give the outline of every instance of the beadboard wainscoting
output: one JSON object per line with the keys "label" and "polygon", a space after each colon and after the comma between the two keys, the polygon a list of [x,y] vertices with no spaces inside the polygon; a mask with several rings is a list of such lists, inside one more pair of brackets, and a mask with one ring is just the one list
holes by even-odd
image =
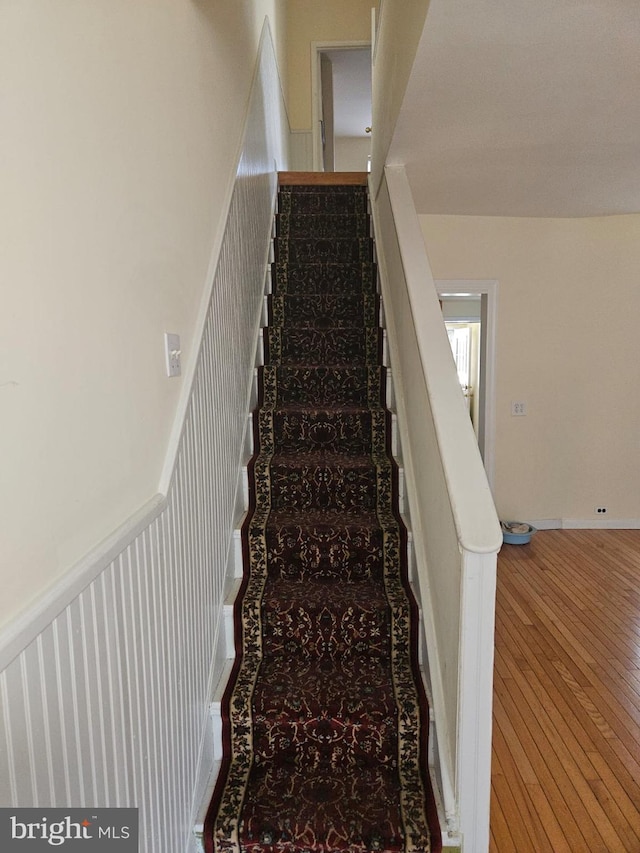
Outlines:
{"label": "beadboard wainscoting", "polygon": [[209,717],[210,699],[226,653],[221,626],[226,569],[237,518],[248,410],[270,242],[277,169],[286,169],[288,131],[271,36],[265,24],[235,183],[229,193],[228,220],[216,248],[210,283],[198,328],[202,331],[198,356],[185,375],[185,393],[169,454],[166,495],[161,494],[72,571],[56,589],[0,637],[0,805],[18,807],[139,807],[141,853],[174,853],[193,849],[192,824],[213,761]]}

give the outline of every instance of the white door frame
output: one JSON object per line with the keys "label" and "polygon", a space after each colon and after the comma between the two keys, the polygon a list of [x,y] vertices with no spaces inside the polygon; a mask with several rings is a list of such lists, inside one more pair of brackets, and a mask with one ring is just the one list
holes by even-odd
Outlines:
{"label": "white door frame", "polygon": [[320,66],[320,54],[330,50],[345,50],[371,47],[371,41],[324,41],[311,43],[311,78],[312,100],[312,135],[313,171],[324,171],[322,159],[322,137],[321,130],[322,100]]}
{"label": "white door frame", "polygon": [[488,481],[492,492],[494,491],[495,463],[495,442],[496,420],[495,406],[496,390],[496,345],[498,280],[435,280],[436,289],[439,296],[460,296],[467,294],[485,297],[486,313],[483,309],[480,358],[484,363],[484,386],[481,390],[482,417],[484,425],[484,434],[478,439]]}

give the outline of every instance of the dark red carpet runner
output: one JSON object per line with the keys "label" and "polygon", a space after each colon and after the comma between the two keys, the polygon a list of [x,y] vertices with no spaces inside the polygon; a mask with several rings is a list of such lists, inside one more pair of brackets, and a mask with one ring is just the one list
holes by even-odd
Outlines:
{"label": "dark red carpet runner", "polygon": [[243,531],[245,577],[235,606],[237,661],[223,701],[224,761],[205,825],[205,850],[277,853],[328,853],[332,851],[440,851],[440,836],[426,763],[428,710],[417,670],[416,607],[406,579],[406,532],[397,511],[397,469],[390,455],[390,416],[384,405],[385,370],[381,365],[381,331],[365,186],[281,186],[264,368],[260,369],[260,402],[254,418],[257,451],[250,465],[251,506]]}

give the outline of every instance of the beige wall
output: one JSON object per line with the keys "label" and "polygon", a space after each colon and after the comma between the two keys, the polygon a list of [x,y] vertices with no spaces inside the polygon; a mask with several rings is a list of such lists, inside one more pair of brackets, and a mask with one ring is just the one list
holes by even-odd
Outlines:
{"label": "beige wall", "polygon": [[[181,334],[184,366],[194,355],[193,329],[207,281],[213,247],[233,177],[264,14],[283,20],[284,0],[239,3],[177,2],[170,0],[95,0],[91,2],[23,0],[0,8],[0,101],[3,105],[0,169],[1,286],[0,353],[0,555],[3,590],[0,624],[19,611],[156,492],[183,380],[165,378],[162,334],[167,330]],[[279,35],[275,40],[281,57],[285,46]]]}
{"label": "beige wall", "polygon": [[[640,266],[640,215],[587,219],[525,219],[441,216],[420,216],[434,277],[438,279],[498,279],[497,418],[495,497],[501,518],[603,521],[593,510],[598,504],[609,508],[605,519],[640,519],[640,439],[640,395],[637,390],[639,290],[636,280]],[[529,409],[527,417],[511,417],[511,400],[525,400]]]}
{"label": "beige wall", "polygon": [[312,121],[311,86],[311,43],[315,41],[371,41],[371,10],[376,4],[376,0],[299,0],[289,0],[287,19],[288,61],[288,99],[289,121],[293,130],[310,130]]}
{"label": "beige wall", "polygon": [[374,52],[372,104],[372,181],[375,188],[379,186],[396,123],[424,26],[430,0],[403,0],[403,2],[387,2],[382,4],[378,18],[377,41]]}

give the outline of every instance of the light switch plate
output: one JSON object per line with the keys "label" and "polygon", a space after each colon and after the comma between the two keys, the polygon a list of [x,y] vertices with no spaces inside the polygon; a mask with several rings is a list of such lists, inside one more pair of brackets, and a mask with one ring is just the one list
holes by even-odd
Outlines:
{"label": "light switch plate", "polygon": [[179,335],[171,333],[165,333],[165,352],[167,375],[169,377],[179,376],[181,373],[181,358],[180,339]]}

